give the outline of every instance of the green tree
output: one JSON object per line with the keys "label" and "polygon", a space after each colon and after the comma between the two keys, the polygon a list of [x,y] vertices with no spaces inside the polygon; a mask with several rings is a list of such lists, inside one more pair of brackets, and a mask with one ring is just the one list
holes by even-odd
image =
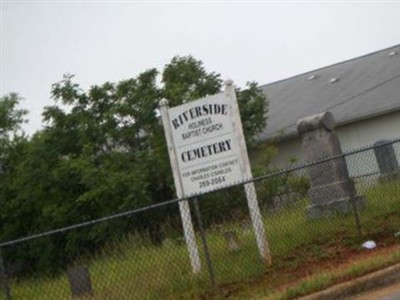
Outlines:
{"label": "green tree", "polygon": [[[213,72],[207,72],[204,67],[202,62],[190,56],[176,56],[165,67],[162,74],[163,91],[162,96],[170,101],[170,107],[218,93],[222,91],[222,82],[220,74]],[[245,136],[248,147],[253,147],[257,136],[267,125],[268,102],[265,95],[256,82],[247,82],[245,89],[236,88],[237,98]]]}
{"label": "green tree", "polygon": [[18,109],[17,107],[22,99],[15,93],[11,93],[0,98],[0,139],[10,138],[13,135],[17,134],[18,130],[20,130],[22,123],[25,122],[24,116],[27,114],[27,111],[23,109]]}
{"label": "green tree", "polygon": [[12,149],[19,140],[24,138],[23,132],[20,130],[22,124],[27,121],[23,118],[27,113],[27,111],[23,109],[18,108],[19,103],[22,99],[15,93],[11,93],[0,98],[0,175],[2,173],[4,178],[5,170],[8,166],[7,161],[7,157],[12,153]]}
{"label": "green tree", "polygon": [[265,95],[260,88],[257,83],[253,82],[248,82],[245,89],[241,90],[242,89],[238,88],[236,90],[240,113],[244,133],[246,140],[247,145],[250,149],[255,146],[256,142],[257,135],[263,131],[267,125],[267,119],[266,115],[268,111],[268,103]]}
{"label": "green tree", "polygon": [[[92,86],[86,91],[81,88],[72,75],[65,75],[63,79],[52,86],[52,94],[55,104],[45,108],[43,115],[46,126],[29,140],[19,143],[12,157],[12,167],[3,191],[5,207],[1,214],[2,227],[1,240],[6,240],[69,225],[168,200],[174,198],[174,188],[163,130],[157,111],[159,101],[163,98],[169,99],[171,107],[222,91],[222,82],[218,73],[206,71],[202,62],[190,56],[181,57],[176,56],[161,71],[150,69],[132,78],[113,83],[109,82]],[[38,243],[36,249],[44,248],[41,260],[33,260],[36,267],[46,269],[65,263],[66,257],[73,257],[83,249],[92,251],[115,237],[134,231],[148,234],[154,243],[163,240],[163,225],[167,219],[174,230],[180,230],[179,210],[174,205],[161,209],[119,220],[118,226],[95,226],[82,231],[74,231],[62,237],[51,247]],[[256,83],[250,83],[242,90],[237,88],[238,100],[247,141],[252,142],[254,138],[265,126],[265,114],[268,106],[264,95]],[[7,109],[13,113],[6,114],[5,122],[8,132],[17,130],[21,123],[24,112]],[[27,258],[37,253],[27,249],[14,254]],[[17,102],[13,99],[6,107],[14,108]]]}
{"label": "green tree", "polygon": [[[27,121],[23,118],[27,114],[26,110],[18,108],[21,98],[15,93],[11,93],[0,98],[0,190],[3,191],[6,186],[6,181],[10,171],[13,167],[12,158],[15,157],[15,149],[20,141],[21,143],[25,138],[23,133],[20,129],[22,124]],[[4,201],[4,197],[0,197],[0,201]]]}
{"label": "green tree", "polygon": [[23,150],[27,144],[27,140],[21,130],[21,126],[25,121],[26,110],[18,108],[21,98],[15,93],[11,93],[0,98],[0,208],[0,239],[3,240],[17,236],[21,221],[12,212],[16,209],[24,210],[16,198],[18,192],[13,188],[15,175],[18,174],[18,164],[24,151]]}
{"label": "green tree", "polygon": [[175,106],[210,95],[220,92],[222,85],[222,81],[220,78],[220,74],[214,72],[208,73],[205,69],[202,62],[190,56],[177,56],[172,59],[170,63],[165,66],[162,74],[163,92],[163,97],[170,101],[170,106]]}

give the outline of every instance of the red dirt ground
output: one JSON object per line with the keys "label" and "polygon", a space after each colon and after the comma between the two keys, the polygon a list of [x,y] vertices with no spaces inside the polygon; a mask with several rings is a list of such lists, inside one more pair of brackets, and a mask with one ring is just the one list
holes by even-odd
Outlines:
{"label": "red dirt ground", "polygon": [[[244,294],[249,290],[252,295],[251,291],[264,290],[283,291],[295,285],[311,275],[321,272],[345,270],[356,263],[376,257],[381,257],[392,253],[399,249],[398,239],[391,237],[378,237],[373,240],[377,243],[378,247],[372,250],[363,249],[362,247],[346,246],[342,243],[322,246],[323,257],[318,257],[314,255],[313,251],[307,251],[307,249],[300,249],[293,251],[290,256],[286,256],[285,260],[277,263],[280,266],[275,266],[266,272],[265,276],[251,282],[227,284],[219,287],[223,293],[223,297],[232,299]],[[336,280],[335,284],[348,281],[350,276]],[[376,270],[369,270],[370,273]],[[294,265],[293,261],[298,261]]]}

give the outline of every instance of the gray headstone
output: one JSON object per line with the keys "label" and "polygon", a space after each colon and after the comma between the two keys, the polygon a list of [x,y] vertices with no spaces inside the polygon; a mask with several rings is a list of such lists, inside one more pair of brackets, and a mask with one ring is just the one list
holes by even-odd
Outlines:
{"label": "gray headstone", "polygon": [[235,232],[233,231],[228,231],[224,233],[228,248],[228,251],[231,252],[239,251],[240,249],[238,238]]}
{"label": "gray headstone", "polygon": [[3,258],[2,253],[0,248],[0,290],[2,295],[4,295],[4,299],[7,300],[11,300],[11,293],[7,278],[7,274],[6,269]]}
{"label": "gray headstone", "polygon": [[69,280],[72,297],[74,299],[85,296],[91,296],[92,294],[92,288],[90,276],[88,268],[84,266],[78,266],[80,267],[75,267],[68,270],[68,278]]}
{"label": "gray headstone", "polygon": [[[349,176],[345,158],[341,156],[342,152],[339,140],[334,130],[335,124],[334,119],[332,114],[328,112],[318,114],[298,120],[297,128],[302,140],[302,147],[305,161],[310,162],[326,159],[328,160],[309,167],[310,184],[311,186],[308,192],[311,204],[308,208],[307,213],[310,218],[316,218],[329,216],[337,212],[344,213],[352,212],[352,200],[359,207],[363,206],[363,201],[362,197],[357,197],[354,185]],[[338,158],[332,159],[328,159],[328,157],[339,156]]]}
{"label": "gray headstone", "polygon": [[381,180],[392,180],[399,176],[400,170],[399,166],[393,146],[393,144],[386,140],[381,140],[374,143],[374,151],[375,155],[381,175]]}

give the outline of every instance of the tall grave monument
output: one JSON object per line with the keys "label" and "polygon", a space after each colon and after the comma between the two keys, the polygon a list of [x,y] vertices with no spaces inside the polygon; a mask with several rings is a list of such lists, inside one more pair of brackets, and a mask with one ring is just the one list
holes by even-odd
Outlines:
{"label": "tall grave monument", "polygon": [[[312,219],[329,216],[336,213],[347,213],[353,211],[353,204],[358,207],[363,206],[364,201],[362,197],[356,196],[355,186],[349,177],[348,171],[345,159],[342,155],[340,142],[334,130],[335,124],[333,116],[330,112],[325,112],[314,115],[299,120],[297,124],[297,129],[302,141],[303,154],[306,162],[322,161],[309,167],[310,187],[308,193],[310,200],[310,205],[307,210],[308,217]],[[330,157],[337,157],[333,159],[326,159]]]}

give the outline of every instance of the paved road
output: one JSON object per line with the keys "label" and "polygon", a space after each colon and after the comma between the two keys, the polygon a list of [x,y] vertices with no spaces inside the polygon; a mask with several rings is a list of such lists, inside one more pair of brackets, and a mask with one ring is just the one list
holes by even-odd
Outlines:
{"label": "paved road", "polygon": [[350,299],[353,300],[400,300],[400,283],[396,283],[396,284],[374,291],[368,292],[364,294],[359,295],[352,298]]}

